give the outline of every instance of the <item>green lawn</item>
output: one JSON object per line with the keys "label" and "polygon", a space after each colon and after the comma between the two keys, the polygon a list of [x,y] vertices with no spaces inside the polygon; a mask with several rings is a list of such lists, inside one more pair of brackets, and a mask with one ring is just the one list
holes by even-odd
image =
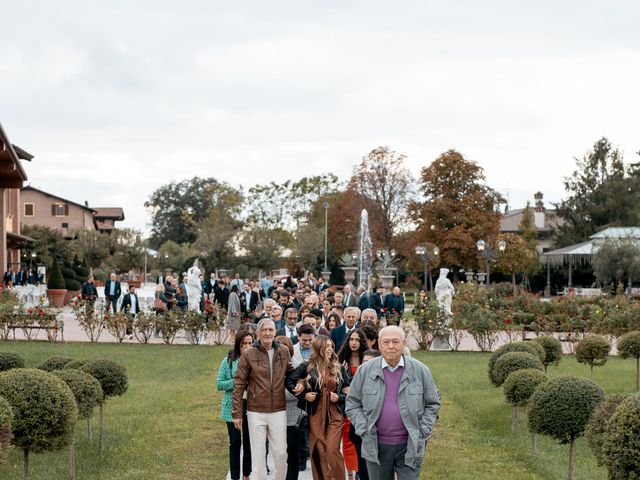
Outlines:
{"label": "green lawn", "polygon": [[[97,457],[97,445],[89,446],[85,424],[79,425],[77,445],[77,470],[79,479],[202,479],[223,480],[227,471],[227,437],[225,424],[218,419],[220,395],[214,388],[216,371],[228,348],[223,347],[147,345],[124,345],[73,343],[64,344],[2,342],[0,351],[14,351],[24,355],[29,366],[35,366],[53,354],[78,358],[105,357],[120,362],[127,368],[130,386],[126,395],[108,400],[105,410],[106,443],[104,460]],[[435,435],[429,446],[422,479],[556,479],[565,477],[568,449],[547,438],[538,438],[538,458],[531,459],[524,415],[520,417],[517,434],[510,433],[510,406],[504,403],[502,391],[490,386],[486,373],[487,353],[418,353],[417,357],[429,365],[443,394],[443,406]],[[635,362],[611,358],[607,365],[595,370],[595,379],[608,393],[631,391],[634,385]],[[66,479],[66,453],[45,453],[31,456],[32,479]],[[583,439],[577,443],[575,479],[606,479],[605,469],[597,466]],[[0,480],[21,478],[21,452],[12,451],[6,464],[0,467]],[[559,367],[550,369],[550,376],[565,374],[588,376],[588,367],[576,363],[573,357],[564,357]]]}

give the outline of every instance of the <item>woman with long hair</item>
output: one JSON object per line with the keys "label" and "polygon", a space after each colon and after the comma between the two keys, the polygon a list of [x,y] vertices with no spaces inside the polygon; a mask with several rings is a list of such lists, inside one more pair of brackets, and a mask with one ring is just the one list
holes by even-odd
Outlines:
{"label": "woman with long hair", "polygon": [[246,415],[246,393],[243,402],[243,423],[242,434],[234,425],[232,417],[232,397],[234,386],[234,379],[240,357],[243,352],[252,346],[255,336],[251,329],[241,328],[236,334],[233,348],[223,360],[219,370],[216,385],[217,390],[224,391],[220,417],[226,422],[229,436],[229,456],[231,480],[240,480],[240,457],[241,445],[243,450],[242,468],[243,480],[249,480],[252,468],[251,463],[251,453],[247,420]]}
{"label": "woman with long hair", "polygon": [[241,305],[240,298],[238,294],[238,287],[236,283],[231,286],[231,291],[228,298],[228,306],[227,327],[229,331],[229,335],[232,339],[236,335],[236,331],[237,331],[240,325],[241,317]]}
{"label": "woman with long hair", "polygon": [[307,411],[309,418],[309,448],[313,480],[344,480],[345,476],[344,459],[340,451],[340,444],[343,425],[346,390],[349,385],[349,380],[345,378],[331,339],[323,335],[318,335],[312,342],[309,361],[295,369],[287,378],[287,388],[292,392],[299,379],[303,380],[304,390],[298,394],[299,406]]}
{"label": "woman with long hair", "polygon": [[[344,374],[348,379],[350,383],[358,368],[363,363],[364,353],[368,348],[366,338],[364,332],[360,329],[356,329],[348,333],[338,355],[338,360],[342,365]],[[342,452],[344,457],[349,479],[353,479],[353,472],[359,472],[359,461],[358,454],[354,445],[349,437],[350,423],[347,417],[345,418],[342,431]]]}

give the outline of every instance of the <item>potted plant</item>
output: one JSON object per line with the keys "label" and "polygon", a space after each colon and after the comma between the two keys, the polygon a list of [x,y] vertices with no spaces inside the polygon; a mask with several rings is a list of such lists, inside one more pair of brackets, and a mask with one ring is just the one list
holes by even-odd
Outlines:
{"label": "potted plant", "polygon": [[63,307],[65,296],[67,292],[61,270],[56,258],[54,258],[53,262],[47,283],[47,294],[50,304],[55,307]]}
{"label": "potted plant", "polygon": [[353,281],[355,280],[355,275],[358,269],[355,265],[355,255],[351,253],[347,252],[340,257],[339,262],[344,273],[345,280],[347,284],[353,285]]}

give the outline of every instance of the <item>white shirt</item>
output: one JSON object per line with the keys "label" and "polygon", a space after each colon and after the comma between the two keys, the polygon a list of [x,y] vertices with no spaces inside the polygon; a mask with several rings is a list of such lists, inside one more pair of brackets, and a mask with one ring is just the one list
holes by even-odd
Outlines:
{"label": "white shirt", "polygon": [[135,312],[136,310],[136,295],[134,294],[130,294],[130,310],[131,312]]}
{"label": "white shirt", "polygon": [[390,372],[394,372],[397,368],[402,367],[404,368],[405,363],[404,361],[404,357],[402,354],[398,363],[395,367],[391,367],[384,358],[383,356],[382,359],[382,369],[387,368]]}

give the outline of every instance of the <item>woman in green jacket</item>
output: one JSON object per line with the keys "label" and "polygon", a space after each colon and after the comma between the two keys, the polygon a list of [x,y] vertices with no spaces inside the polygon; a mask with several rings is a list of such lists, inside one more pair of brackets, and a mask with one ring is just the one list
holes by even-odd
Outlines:
{"label": "woman in green jacket", "polygon": [[227,424],[230,445],[229,450],[230,471],[232,480],[240,480],[240,457],[241,445],[243,450],[243,456],[242,467],[244,480],[249,480],[251,473],[251,454],[248,427],[246,416],[246,397],[243,401],[244,407],[243,429],[241,433],[234,425],[232,417],[232,397],[234,386],[234,379],[241,354],[250,347],[255,340],[254,334],[251,330],[241,329],[235,335],[234,347],[222,361],[218,374],[216,385],[217,390],[224,391],[224,395],[222,400],[221,417]]}

